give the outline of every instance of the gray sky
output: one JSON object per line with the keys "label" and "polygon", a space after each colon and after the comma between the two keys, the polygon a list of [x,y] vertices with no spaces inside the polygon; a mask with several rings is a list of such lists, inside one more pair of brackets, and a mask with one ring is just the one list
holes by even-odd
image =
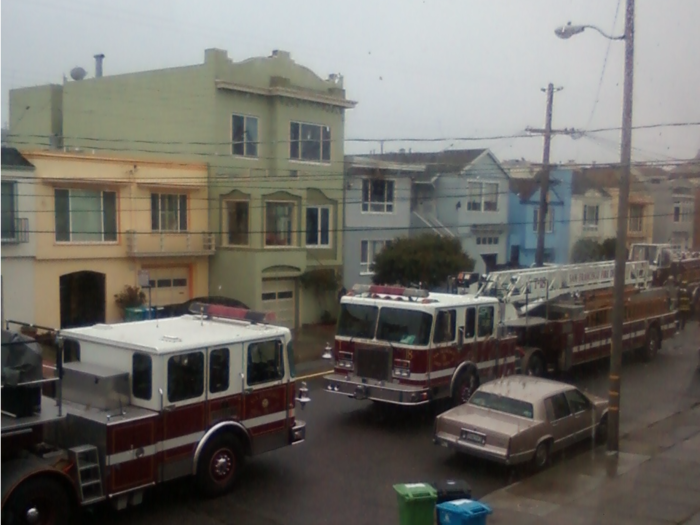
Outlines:
{"label": "gray sky", "polygon": [[[553,28],[566,22],[595,24],[613,33],[622,33],[625,0],[620,0],[619,13],[613,26],[618,0],[351,0],[250,1],[224,0],[60,0],[2,0],[2,121],[6,123],[9,88],[62,81],[62,76],[78,65],[94,74],[93,54],[105,53],[104,75],[201,63],[205,47],[223,48],[236,61],[282,49],[292,52],[292,57],[325,78],[331,72],[343,73],[348,97],[360,103],[347,114],[346,138],[437,138],[515,134],[528,126],[543,127],[546,96],[539,90],[551,82],[565,89],[555,95],[554,127],[589,129],[620,126],[624,42],[610,42],[591,30],[567,41],[554,37]],[[637,0],[634,125],[700,121],[700,0]],[[634,158],[640,161],[681,159],[695,156],[700,148],[700,126],[635,131]],[[607,162],[618,160],[619,131],[576,140],[557,136],[552,146],[552,161]],[[385,144],[385,152],[403,146],[418,150],[489,146],[501,160],[524,157],[535,162],[541,160],[542,138],[523,138],[474,142],[447,141],[436,144]],[[358,153],[380,146],[348,142],[345,152]],[[597,104],[596,97],[608,47],[609,52]]]}

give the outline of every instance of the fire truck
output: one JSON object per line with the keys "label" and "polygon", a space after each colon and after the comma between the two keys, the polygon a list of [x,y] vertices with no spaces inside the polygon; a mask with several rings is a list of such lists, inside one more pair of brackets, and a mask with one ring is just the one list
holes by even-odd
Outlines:
{"label": "fire truck", "polygon": [[[611,321],[613,301],[614,261],[602,262],[496,272],[489,274],[478,292],[477,297],[494,297],[505,306],[505,323],[508,331],[518,336],[518,352],[522,357],[521,372],[540,376],[550,371],[566,371],[581,363],[609,357],[612,334]],[[676,307],[668,288],[653,286],[654,276],[647,260],[627,262],[625,272],[625,304],[623,334],[623,351],[638,350],[646,360],[651,360],[660,348],[663,340],[672,337],[676,331]]]}
{"label": "fire truck", "polygon": [[[303,408],[308,401],[306,383],[295,386],[293,352],[290,330],[267,323],[263,313],[223,306],[194,304],[190,314],[178,317],[60,330],[57,337],[56,377],[43,378],[41,350],[33,339],[3,330],[2,365],[2,523],[73,523],[80,507],[107,501],[119,509],[140,503],[146,489],[173,479],[192,476],[203,495],[217,496],[231,489],[247,457],[305,441],[305,423],[295,418],[295,401]],[[55,384],[56,399],[41,395],[41,387],[50,382]]]}
{"label": "fire truck", "polygon": [[676,287],[686,282],[692,297],[692,303],[696,309],[700,300],[700,254],[692,252],[683,252],[680,247],[668,244],[649,244],[635,243],[630,246],[629,255],[629,261],[648,261],[653,275],[653,285],[658,286],[668,286],[672,281]]}
{"label": "fire truck", "polygon": [[343,297],[332,356],[334,360],[334,372],[324,377],[324,389],[331,393],[396,405],[421,405],[440,398],[452,398],[454,403],[466,402],[481,381],[515,373],[518,360],[515,350],[517,338],[504,332],[502,305],[497,298],[429,292],[421,289],[373,285],[357,285]]}

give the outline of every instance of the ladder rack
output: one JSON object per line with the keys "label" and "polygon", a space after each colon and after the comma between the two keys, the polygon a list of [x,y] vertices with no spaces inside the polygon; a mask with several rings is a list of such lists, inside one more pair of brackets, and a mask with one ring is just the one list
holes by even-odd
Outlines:
{"label": "ladder rack", "polygon": [[[494,296],[506,303],[532,303],[547,299],[552,299],[565,294],[611,288],[614,281],[614,261],[601,262],[512,270],[491,273],[477,295]],[[651,286],[652,276],[648,261],[626,262],[625,285],[641,289]]]}

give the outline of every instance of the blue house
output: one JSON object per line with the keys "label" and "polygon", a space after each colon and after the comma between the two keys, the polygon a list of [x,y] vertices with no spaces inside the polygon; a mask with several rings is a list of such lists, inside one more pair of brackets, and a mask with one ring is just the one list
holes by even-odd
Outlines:
{"label": "blue house", "polygon": [[[509,227],[508,243],[509,261],[511,265],[527,267],[535,263],[539,210],[540,191],[539,186],[540,174],[532,179],[511,179],[509,199]],[[572,169],[553,169],[550,173],[550,186],[548,194],[548,209],[545,225],[545,247],[544,260],[549,263],[564,264],[569,263],[571,202],[572,198]]]}

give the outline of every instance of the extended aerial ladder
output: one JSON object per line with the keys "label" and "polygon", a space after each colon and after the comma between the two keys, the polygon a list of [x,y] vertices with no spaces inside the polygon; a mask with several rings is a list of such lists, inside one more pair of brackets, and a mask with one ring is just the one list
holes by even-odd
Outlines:
{"label": "extended aerial ladder", "polygon": [[[490,273],[476,295],[498,297],[503,303],[516,305],[527,304],[527,311],[543,301],[550,300],[562,295],[588,292],[613,287],[615,261],[599,262],[502,271]],[[625,276],[625,286],[632,286],[638,289],[645,289],[651,285],[653,276],[648,261],[631,261],[626,263]]]}

